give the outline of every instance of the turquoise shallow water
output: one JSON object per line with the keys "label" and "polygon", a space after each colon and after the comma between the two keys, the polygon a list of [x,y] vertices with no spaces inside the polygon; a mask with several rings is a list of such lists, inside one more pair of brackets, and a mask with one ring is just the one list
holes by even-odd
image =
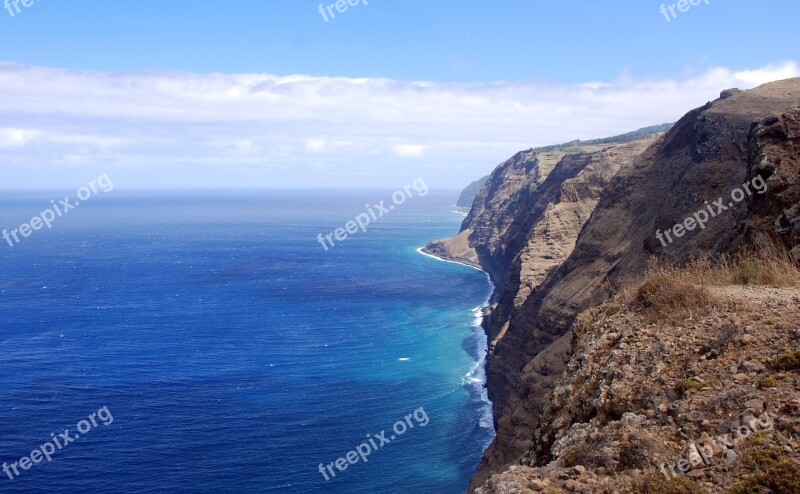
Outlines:
{"label": "turquoise shallow water", "polygon": [[[462,493],[492,434],[476,365],[483,347],[473,311],[487,299],[490,288],[483,272],[423,256],[415,250],[430,240],[455,234],[463,217],[452,212],[455,194],[432,194],[410,200],[353,238],[327,252],[316,241],[317,234],[331,231],[364,210],[364,204],[390,198],[391,191],[199,193],[113,193],[98,197],[12,248],[0,244],[0,389],[0,461],[15,462],[60,432],[104,406],[113,414],[113,424],[98,427],[13,480],[0,472],[0,492],[50,492],[55,484],[63,492],[421,492]],[[421,407],[428,422],[424,427],[412,416],[414,427],[328,481],[318,470],[380,433]],[[0,201],[0,227],[19,225],[46,207],[58,194],[6,194]]]}

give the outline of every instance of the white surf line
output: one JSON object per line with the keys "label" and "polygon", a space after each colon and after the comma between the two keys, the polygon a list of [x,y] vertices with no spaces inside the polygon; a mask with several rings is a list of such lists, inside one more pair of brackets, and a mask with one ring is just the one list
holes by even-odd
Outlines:
{"label": "white surf line", "polygon": [[491,277],[488,272],[479,267],[469,264],[457,261],[442,258],[424,251],[424,247],[420,247],[415,251],[425,256],[441,262],[457,264],[463,266],[479,271],[485,274],[490,288],[489,294],[481,309],[488,307],[491,300],[491,297],[495,290],[495,286],[491,279]]}
{"label": "white surf line", "polygon": [[469,264],[457,261],[442,258],[426,252],[424,251],[424,247],[420,247],[415,251],[423,255],[434,259],[441,262],[451,263],[460,265],[464,266],[483,272],[488,275],[488,273],[482,269],[476,266]]}
{"label": "white surf line", "polygon": [[480,345],[478,351],[479,357],[475,364],[464,377],[481,388],[479,394],[485,405],[483,417],[479,420],[479,426],[492,432],[492,438],[483,447],[487,447],[495,435],[493,420],[493,403],[488,396],[486,368],[486,359],[488,355],[488,335],[482,325],[484,309],[490,306],[491,298],[495,291],[495,287],[488,272],[478,267],[461,262],[445,259],[423,251],[423,246],[415,250],[421,254],[441,262],[453,263],[480,271],[485,274],[490,289],[486,299],[482,305],[473,309],[476,319],[472,326],[479,339]]}

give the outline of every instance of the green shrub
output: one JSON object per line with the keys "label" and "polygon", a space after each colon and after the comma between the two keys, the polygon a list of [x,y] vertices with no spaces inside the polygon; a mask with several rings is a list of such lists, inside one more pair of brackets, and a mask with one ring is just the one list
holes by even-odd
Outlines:
{"label": "green shrub", "polygon": [[768,275],[762,266],[762,263],[758,260],[748,260],[740,263],[735,274],[734,282],[741,285],[755,284],[760,280],[761,280]]}
{"label": "green shrub", "polygon": [[795,350],[783,354],[770,361],[770,367],[779,371],[791,371],[800,369],[800,350]]}
{"label": "green shrub", "polygon": [[675,389],[680,395],[685,397],[697,392],[703,388],[703,384],[697,382],[693,380],[684,380],[677,385]]}
{"label": "green shrub", "polygon": [[565,467],[573,467],[579,465],[591,468],[605,467],[607,468],[611,467],[612,463],[611,459],[603,450],[602,444],[598,441],[589,441],[591,442],[569,448],[561,457]]}
{"label": "green shrub", "polygon": [[765,492],[779,494],[795,494],[800,492],[800,465],[791,459],[779,448],[769,448],[762,446],[757,446],[749,449],[744,455],[743,462],[753,473],[750,477],[735,486],[732,492],[736,494],[761,494]]}
{"label": "green shrub", "polygon": [[688,478],[683,476],[678,476],[668,480],[662,473],[654,473],[649,475],[642,480],[635,483],[632,490],[637,494],[704,494],[704,490],[694,482]]}
{"label": "green shrub", "polygon": [[770,377],[765,377],[760,380],[759,384],[759,388],[762,389],[766,389],[773,388],[777,387],[777,382],[774,378]]}
{"label": "green shrub", "polygon": [[619,460],[617,466],[617,470],[636,469],[643,469],[649,466],[648,457],[650,457],[647,446],[642,439],[635,435],[632,435],[621,443],[619,450]]}

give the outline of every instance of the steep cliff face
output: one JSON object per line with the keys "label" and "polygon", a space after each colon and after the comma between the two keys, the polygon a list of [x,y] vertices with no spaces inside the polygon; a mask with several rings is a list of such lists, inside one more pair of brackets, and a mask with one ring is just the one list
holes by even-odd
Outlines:
{"label": "steep cliff face", "polygon": [[481,191],[490,177],[487,175],[473,182],[463,189],[457,201],[456,206],[463,208],[471,208],[477,194]]}
{"label": "steep cliff face", "polygon": [[[521,152],[497,167],[475,199],[471,211],[463,223],[461,232],[455,237],[430,243],[425,250],[438,256],[480,266],[490,273],[497,286],[492,313],[486,325],[491,348],[504,339],[512,314],[525,302],[551,271],[559,266],[572,251],[579,233],[591,215],[603,191],[622,166],[629,162],[655,141],[657,135],[631,134],[620,137],[621,143],[605,138],[601,144],[575,143]],[[498,430],[514,430],[505,436],[514,440],[514,448],[496,448],[501,454],[495,458],[490,456],[496,449],[491,448],[486,457],[495,459],[487,465],[500,465],[507,462],[505,451],[524,451],[529,445],[529,439],[515,439],[520,435],[530,435],[529,424],[512,422],[513,415],[500,417]],[[504,373],[494,373],[489,387],[491,394],[502,401],[507,398],[508,382]],[[563,364],[559,360],[547,363],[554,378]]]}
{"label": "steep cliff face", "polygon": [[[566,343],[541,353],[568,331],[578,312],[598,304],[629,280],[643,272],[649,257],[658,256],[678,265],[696,257],[713,256],[759,242],[759,235],[769,231],[796,252],[800,163],[798,152],[798,107],[800,103],[800,79],[767,85],[752,91],[723,93],[724,98],[688,113],[667,135],[624,167],[607,188],[568,259],[550,274],[513,314],[503,337],[496,344],[489,363],[489,382],[498,415],[498,437],[486,456],[484,471],[514,462],[532,439],[531,431],[537,426],[552,374],[546,362],[557,360]],[[658,240],[657,232],[668,231],[703,209],[714,213],[702,229],[696,227],[671,243]],[[740,203],[731,195],[746,183],[758,183],[757,176],[764,180],[768,192],[748,194]]]}
{"label": "steep cliff face", "polygon": [[[564,150],[550,151],[537,156],[538,162],[555,163],[543,180],[540,173],[535,187],[525,188],[518,185],[511,190],[523,189],[524,206],[497,198],[496,194],[510,184],[499,183],[495,189],[486,189],[488,208],[476,202],[471,215],[464,222],[465,231],[470,231],[469,240],[477,252],[480,265],[491,272],[499,284],[488,328],[490,342],[489,390],[491,399],[504,404],[507,411],[495,418],[498,437],[486,453],[475,482],[482,480],[484,474],[507,464],[529,448],[535,422],[526,413],[527,407],[520,402],[521,396],[513,392],[519,369],[508,365],[532,349],[512,329],[512,324],[529,299],[536,293],[543,281],[568,258],[583,227],[592,214],[603,192],[620,169],[630,162],[657,139],[654,135],[626,143],[611,143],[600,145],[571,146],[567,155]],[[534,367],[539,374],[525,393],[539,395],[563,371],[563,360],[543,355]],[[545,346],[553,342],[555,338],[546,338],[539,342]],[[492,205],[503,204],[503,209],[493,210]],[[508,348],[520,344],[512,351]]]}
{"label": "steep cliff face", "polygon": [[[489,333],[492,343],[488,366],[489,390],[494,403],[497,437],[487,451],[471,488],[482,487],[488,478],[525,458],[538,458],[532,451],[550,448],[535,434],[555,383],[563,374],[565,358],[571,347],[570,329],[578,313],[602,302],[629,281],[642,274],[651,256],[679,265],[695,257],[712,257],[762,242],[766,234],[779,241],[786,249],[800,256],[800,78],[769,84],[750,91],[725,90],[719,100],[692,111],[648,147],[649,141],[607,145],[579,152],[545,157],[532,151],[521,153],[497,168],[478,197],[458,239],[462,252],[469,249],[473,259],[490,272],[499,285]],[[439,253],[446,255],[449,240],[438,243]]]}
{"label": "steep cliff face", "polygon": [[542,163],[532,150],[519,153],[496,168],[489,178],[484,188],[477,194],[472,207],[462,226],[462,231],[469,231],[468,242],[475,250],[479,264],[490,273],[495,280],[502,281],[515,253],[509,249],[509,242],[522,231],[524,221],[520,215],[512,213],[516,211],[529,210],[541,185],[549,173],[551,168]]}
{"label": "steep cliff face", "polygon": [[520,231],[514,211],[520,208],[528,208],[535,192],[550,170],[542,166],[536,154],[532,150],[519,153],[497,167],[474,198],[470,212],[463,222],[460,233],[455,237],[431,242],[425,247],[426,251],[438,256],[481,267],[489,273],[495,283],[502,279],[511,259],[506,255],[507,251],[506,247],[509,236]]}
{"label": "steep cliff face", "polygon": [[[572,249],[578,232],[594,207],[601,191],[626,160],[630,159],[655,140],[653,135],[624,143],[617,143],[553,146],[544,151],[528,150],[519,153],[497,167],[485,182],[485,186],[477,193],[459,234],[452,238],[431,242],[426,248],[430,253],[484,267],[501,286],[512,283],[511,294],[516,294],[518,285],[523,284],[529,288],[550,268],[560,263]],[[529,245],[521,265],[518,257],[529,241],[540,241],[541,245]],[[546,253],[537,247],[547,248]]]}

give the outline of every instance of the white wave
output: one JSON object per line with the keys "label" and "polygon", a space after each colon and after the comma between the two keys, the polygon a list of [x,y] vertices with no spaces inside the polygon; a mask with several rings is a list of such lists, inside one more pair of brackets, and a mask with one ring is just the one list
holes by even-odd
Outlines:
{"label": "white wave", "polygon": [[488,353],[488,336],[482,326],[484,309],[490,305],[491,297],[495,288],[488,273],[478,267],[456,261],[441,258],[423,251],[421,247],[416,252],[439,261],[457,264],[481,271],[485,274],[489,288],[488,294],[483,304],[472,309],[474,320],[472,326],[478,345],[477,353],[479,357],[470,370],[462,379],[462,385],[471,387],[484,403],[482,414],[478,425],[494,434],[493,413],[493,404],[488,396],[486,368],[486,357]]}
{"label": "white wave", "polygon": [[[479,421],[481,427],[494,433],[493,418],[493,404],[488,396],[486,368],[486,357],[488,353],[488,338],[481,324],[483,319],[483,308],[489,305],[491,292],[483,306],[474,308],[472,312],[475,319],[472,326],[479,346],[477,350],[479,357],[478,361],[474,364],[468,373],[464,376],[463,383],[472,387],[474,392],[476,392],[484,403],[482,411],[482,415]],[[487,278],[493,291],[493,285],[487,273]]]}
{"label": "white wave", "polygon": [[494,292],[494,285],[487,271],[480,270],[485,274],[489,288],[487,296],[482,305],[473,309],[472,312],[474,319],[473,326],[479,346],[478,351],[479,359],[468,374],[465,376],[479,394],[482,401],[484,402],[483,413],[479,422],[480,426],[489,431],[494,435],[493,410],[493,404],[488,395],[486,368],[486,358],[488,354],[488,336],[482,326],[484,311],[490,304],[491,296]]}
{"label": "white wave", "polygon": [[[446,259],[441,258],[429,253],[423,251],[424,247],[420,247],[415,251],[427,257],[429,257],[438,261],[443,262],[456,264],[468,267],[485,273],[481,268],[465,263],[457,261]],[[488,298],[487,303],[488,305]],[[488,272],[487,275],[488,278]]]}

